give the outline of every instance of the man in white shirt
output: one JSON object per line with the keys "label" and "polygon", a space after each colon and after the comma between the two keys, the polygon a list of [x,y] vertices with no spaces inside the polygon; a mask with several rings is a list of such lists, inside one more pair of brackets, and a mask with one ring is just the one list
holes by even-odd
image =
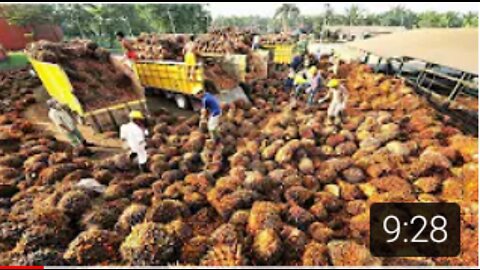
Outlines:
{"label": "man in white shirt", "polygon": [[146,136],[148,135],[148,131],[145,126],[145,121],[143,114],[139,111],[133,111],[129,114],[130,122],[121,126],[120,131],[120,138],[125,141],[130,150],[130,157],[133,161],[133,159],[137,158],[140,170],[143,172],[147,172],[147,163],[148,157],[146,149]]}
{"label": "man in white shirt", "polygon": [[55,99],[51,99],[46,102],[49,108],[48,116],[57,127],[60,132],[65,134],[73,147],[77,147],[82,145],[85,146],[89,146],[85,140],[80,132],[77,127],[75,121],[62,107]]}
{"label": "man in white shirt", "polygon": [[346,108],[348,97],[348,91],[345,86],[342,85],[338,79],[332,79],[328,82],[327,86],[329,90],[326,96],[322,99],[317,102],[321,104],[329,99],[331,100],[327,113],[328,117],[328,122],[330,123],[334,122],[335,125],[339,126],[342,122],[342,118],[344,115],[344,111]]}

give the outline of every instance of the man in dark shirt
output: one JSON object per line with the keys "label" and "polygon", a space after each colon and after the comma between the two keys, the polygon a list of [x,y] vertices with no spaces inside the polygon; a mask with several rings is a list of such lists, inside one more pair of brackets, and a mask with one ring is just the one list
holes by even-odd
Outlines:
{"label": "man in dark shirt", "polygon": [[201,115],[202,117],[208,115],[208,130],[210,134],[211,139],[215,140],[218,139],[218,126],[220,122],[220,118],[222,113],[221,105],[217,98],[213,95],[203,90],[196,94],[197,98],[202,99],[202,108]]}
{"label": "man in dark shirt", "polygon": [[293,58],[291,63],[290,66],[291,70],[296,73],[297,72],[301,69],[304,62],[304,58],[302,54],[295,54],[294,58]]}

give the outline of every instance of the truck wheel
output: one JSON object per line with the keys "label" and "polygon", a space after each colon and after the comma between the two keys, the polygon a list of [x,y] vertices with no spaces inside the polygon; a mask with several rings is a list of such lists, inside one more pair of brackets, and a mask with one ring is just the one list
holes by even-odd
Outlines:
{"label": "truck wheel", "polygon": [[175,95],[175,101],[178,107],[182,109],[188,109],[189,107],[189,101],[187,97],[184,95],[179,94]]}

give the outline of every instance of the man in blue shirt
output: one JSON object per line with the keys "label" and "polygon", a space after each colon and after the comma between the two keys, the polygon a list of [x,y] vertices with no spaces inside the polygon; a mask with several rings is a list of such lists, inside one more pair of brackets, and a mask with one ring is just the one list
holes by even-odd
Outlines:
{"label": "man in blue shirt", "polygon": [[295,54],[295,56],[293,58],[291,64],[290,62],[290,67],[294,72],[298,72],[301,68],[302,70],[302,66],[304,63],[304,58],[302,54]]}
{"label": "man in blue shirt", "polygon": [[211,139],[215,140],[218,139],[218,126],[220,122],[220,118],[222,113],[222,111],[220,103],[216,97],[210,93],[206,92],[205,90],[201,90],[200,92],[196,94],[196,97],[202,100],[202,106],[201,117],[208,115],[208,130],[210,134]]}

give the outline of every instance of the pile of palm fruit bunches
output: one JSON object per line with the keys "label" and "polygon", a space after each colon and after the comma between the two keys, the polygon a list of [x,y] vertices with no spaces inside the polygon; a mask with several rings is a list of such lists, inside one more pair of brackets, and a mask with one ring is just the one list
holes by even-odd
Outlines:
{"label": "pile of palm fruit bunches", "polygon": [[[477,137],[463,133],[445,116],[439,114],[401,80],[373,72],[364,65],[353,63],[342,65],[345,72],[344,83],[350,93],[344,122],[339,129],[326,123],[326,104],[307,106],[301,98],[293,107],[289,94],[283,88],[283,75],[277,73],[253,86],[252,105],[241,101],[223,106],[218,142],[210,140],[204,124],[199,125],[199,116],[181,117],[165,112],[152,115],[148,145],[149,173],[141,173],[126,153],[95,161],[82,151],[76,150],[25,119],[22,112],[36,100],[31,93],[40,87],[40,82],[23,71],[1,74],[0,159],[0,265],[179,265],[224,266],[257,265],[319,266],[458,265],[472,266],[478,263]],[[377,202],[457,202],[461,207],[461,252],[458,257],[422,258],[374,258],[368,249],[370,205]],[[64,64],[64,59],[84,59],[85,53],[54,47],[42,49],[48,59]],[[103,188],[93,190],[76,184],[87,178],[95,179]],[[89,57],[105,62],[104,52],[96,48],[88,51]],[[98,86],[111,88],[111,81]],[[49,54],[59,48],[59,54]]]}

